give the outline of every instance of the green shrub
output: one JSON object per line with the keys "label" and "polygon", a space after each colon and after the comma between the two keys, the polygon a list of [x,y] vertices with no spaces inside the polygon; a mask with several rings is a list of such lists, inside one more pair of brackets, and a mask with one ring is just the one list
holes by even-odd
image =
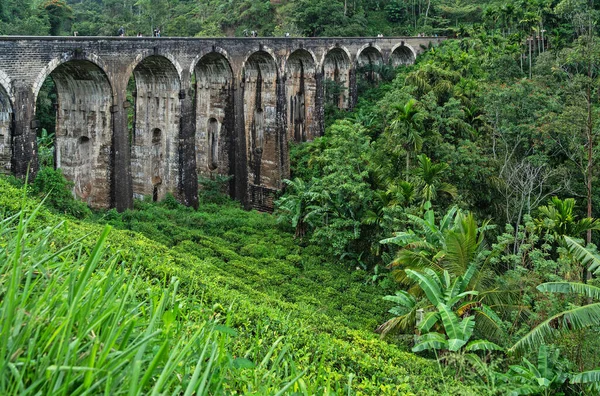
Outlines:
{"label": "green shrub", "polygon": [[48,167],[44,167],[39,170],[35,179],[32,184],[32,192],[41,197],[45,197],[44,203],[53,210],[59,213],[68,215],[80,219],[87,217],[92,213],[85,203],[75,199],[72,192],[73,183],[66,180],[60,169],[55,169]]}

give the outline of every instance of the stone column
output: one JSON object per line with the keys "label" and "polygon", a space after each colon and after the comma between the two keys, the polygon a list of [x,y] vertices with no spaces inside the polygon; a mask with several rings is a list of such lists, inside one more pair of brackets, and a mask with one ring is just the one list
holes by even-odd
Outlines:
{"label": "stone column", "polygon": [[[179,142],[180,190],[180,194],[183,204],[198,209],[198,178],[196,168],[196,146],[195,142],[196,126],[196,112],[194,100],[195,91],[185,82],[182,86],[186,88],[180,91],[181,114]],[[182,77],[182,81],[186,82],[192,80],[186,70]]]}
{"label": "stone column", "polygon": [[124,85],[116,87],[116,93],[111,111],[113,127],[112,168],[112,194],[113,206],[120,212],[133,208],[133,195],[132,180],[130,160],[130,142],[128,126],[128,118],[125,106],[127,80]]}
{"label": "stone column", "polygon": [[348,110],[352,110],[356,106],[358,98],[357,85],[356,70],[356,66],[355,68],[354,66],[350,68],[349,73],[349,99]]}
{"label": "stone column", "polygon": [[278,140],[280,177],[278,178],[281,180],[290,178],[289,141],[288,143],[287,124],[287,103],[285,81],[285,76],[277,78],[276,83],[276,93],[277,97],[276,112],[276,130]]}
{"label": "stone column", "polygon": [[317,72],[315,75],[316,88],[315,101],[315,111],[316,115],[314,121],[316,124],[316,129],[318,132],[318,136],[324,136],[325,127],[325,123],[324,116],[325,118],[324,101],[324,78],[323,73]]}
{"label": "stone column", "polygon": [[14,115],[14,125],[13,130],[11,168],[14,175],[19,178],[25,178],[29,170],[29,180],[34,180],[38,170],[37,144],[36,135],[38,126],[38,122],[34,117],[36,103],[33,92],[27,87],[19,87],[15,90]]}
{"label": "stone column", "polygon": [[248,162],[245,125],[244,102],[244,84],[243,80],[238,83],[234,80],[233,84],[234,88],[234,95],[233,93],[235,120],[234,145],[236,154],[234,174],[235,184],[235,199],[241,202],[247,209],[248,205]]}

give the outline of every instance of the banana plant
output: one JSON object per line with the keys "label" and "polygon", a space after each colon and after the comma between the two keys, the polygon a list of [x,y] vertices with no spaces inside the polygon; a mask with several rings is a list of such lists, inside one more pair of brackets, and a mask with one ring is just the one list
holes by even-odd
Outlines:
{"label": "banana plant", "polygon": [[464,275],[453,279],[448,271],[444,271],[441,277],[432,269],[426,268],[423,273],[412,270],[406,270],[407,276],[417,283],[422,290],[428,303],[425,314],[417,321],[417,308],[419,304],[414,296],[405,291],[398,291],[395,296],[387,296],[383,299],[399,304],[389,311],[396,316],[378,329],[382,334],[399,327],[407,329],[412,327],[419,335],[412,351],[417,352],[428,350],[447,350],[455,352],[460,350],[464,347],[465,351],[490,350],[501,350],[500,346],[486,340],[469,341],[473,334],[475,323],[475,317],[471,314],[479,310],[500,323],[500,318],[488,307],[475,299],[479,292],[472,290],[467,290],[469,284],[476,271],[476,267],[473,263],[468,268]]}
{"label": "banana plant", "polygon": [[510,395],[543,394],[545,395],[559,388],[565,383],[568,378],[568,374],[564,371],[562,366],[559,361],[559,349],[551,350],[545,344],[539,347],[536,365],[523,357],[521,365],[511,365],[508,372],[500,377],[509,385]]}
{"label": "banana plant", "polygon": [[578,385],[584,387],[590,392],[585,394],[597,394],[600,389],[600,370],[593,370],[577,373],[571,373],[567,372],[561,363],[559,358],[560,352],[558,348],[552,349],[543,343],[538,349],[537,362],[532,362],[523,356],[522,363],[518,365],[511,365],[507,373],[493,373],[497,382],[501,382],[505,384],[504,390],[506,394],[515,395],[540,394],[546,395],[554,394],[569,383]]}
{"label": "banana plant", "polygon": [[[495,285],[496,273],[489,268],[492,256],[485,251],[484,233],[489,227],[487,221],[479,228],[472,213],[464,213],[456,207],[452,208],[437,222],[429,203],[423,217],[407,215],[414,225],[414,230],[396,233],[394,237],[380,241],[380,243],[398,245],[400,249],[391,265],[395,269],[392,273],[400,283],[409,287],[408,292],[399,292],[394,296],[388,296],[386,300],[399,303],[391,312],[395,317],[382,325],[378,330],[384,335],[394,329],[406,332],[414,330],[415,312],[416,308],[409,303],[408,294],[418,298],[424,294],[420,279],[415,273],[433,274],[444,274],[443,278],[462,278],[460,293],[470,290],[477,292],[469,294],[457,311],[460,318],[474,309],[478,330],[497,336],[501,335],[500,319],[488,306],[503,306],[505,297],[513,296]],[[432,309],[437,309],[437,303],[431,303]],[[448,281],[448,288],[452,282]]]}

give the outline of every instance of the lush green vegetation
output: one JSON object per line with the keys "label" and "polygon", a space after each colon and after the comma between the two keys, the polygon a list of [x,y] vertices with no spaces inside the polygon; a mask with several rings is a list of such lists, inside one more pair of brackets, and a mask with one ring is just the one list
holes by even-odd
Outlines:
{"label": "lush green vegetation", "polygon": [[[274,394],[291,383],[290,390],[304,394],[347,394],[348,390],[369,394],[437,393],[448,389],[469,393],[470,389],[450,379],[443,380],[437,365],[380,340],[371,330],[383,319],[380,300],[390,282],[371,278],[367,273],[329,264],[316,248],[298,248],[292,236],[278,229],[273,216],[243,211],[231,202],[225,205],[205,204],[199,213],[181,206],[172,197],[160,204],[138,203],[137,210],[119,214],[113,211],[95,214],[84,222],[53,214],[43,207],[32,217],[36,202],[26,198],[22,212],[22,191],[0,180],[4,223],[0,240],[4,249],[1,281],[2,303],[2,388],[8,393],[54,389],[65,394],[95,391],[148,393],[150,389],[165,390],[204,386],[207,393]],[[115,228],[105,236],[99,223],[111,223]],[[20,213],[25,213],[27,231],[18,225]],[[79,288],[81,296],[74,300],[71,294]],[[37,321],[24,320],[25,311]],[[122,363],[135,357],[136,365]],[[35,360],[46,355],[43,366]],[[196,368],[201,372],[198,378],[192,377]],[[59,340],[78,340],[78,345]],[[201,380],[206,373],[211,381]]]}
{"label": "lush green vegetation", "polygon": [[139,32],[148,37],[158,27],[165,36],[242,36],[254,30],[261,36],[282,36],[286,33],[309,36],[358,36],[382,34],[386,36],[428,34],[448,35],[463,34],[467,27],[479,24],[508,36],[517,36],[524,40],[535,27],[538,37],[544,31],[553,44],[560,45],[570,41],[583,22],[578,16],[580,8],[590,2],[582,1],[537,1],[517,0],[505,1],[489,0],[478,2],[467,0],[416,0],[410,1],[390,0],[91,0],[4,0],[0,6],[0,34],[70,35],[77,31],[79,35],[116,35],[120,27],[124,27],[127,35],[136,36]]}

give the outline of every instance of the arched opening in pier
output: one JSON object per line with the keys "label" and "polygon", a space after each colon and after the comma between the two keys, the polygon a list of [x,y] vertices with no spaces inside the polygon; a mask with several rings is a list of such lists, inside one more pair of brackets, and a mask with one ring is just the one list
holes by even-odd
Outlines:
{"label": "arched opening in pier", "polygon": [[[235,165],[235,154],[234,137],[235,117],[233,97],[233,73],[230,63],[224,55],[218,52],[211,52],[201,57],[195,68],[196,108],[196,161],[197,171],[200,176],[214,178],[218,176],[228,177],[234,173]],[[228,191],[231,197],[235,196],[234,183],[233,177],[229,183]]]}
{"label": "arched opening in pier", "polygon": [[5,88],[0,84],[0,173],[11,174],[12,144],[12,137],[14,125],[13,110],[9,95]]}
{"label": "arched opening in pier", "polygon": [[104,71],[96,64],[86,60],[71,60],[57,66],[49,75],[36,93],[36,116],[38,127],[39,156],[41,165],[51,165],[62,170],[65,178],[73,183],[73,194],[93,208],[107,208],[111,206],[112,148],[112,122],[110,108],[112,104],[112,91],[110,83]]}
{"label": "arched opening in pier", "polygon": [[163,200],[167,193],[176,194],[178,190],[179,160],[180,86],[180,79],[177,70],[171,61],[163,56],[153,55],[142,60],[135,68],[130,83],[130,87],[135,87],[131,95],[134,111],[130,113],[134,118],[130,121],[133,127],[130,138],[131,152],[131,167],[134,198],[141,199],[151,196],[153,201]]}
{"label": "arched opening in pier", "polygon": [[286,64],[286,76],[285,85],[286,95],[288,102],[287,139],[297,142],[301,142],[314,139],[317,135],[318,131],[315,120],[316,82],[316,67],[314,59],[310,52],[300,49],[293,52],[288,58]]}
{"label": "arched opening in pier", "polygon": [[402,44],[393,50],[390,58],[390,62],[392,67],[396,68],[403,65],[407,65],[414,64],[415,60],[415,55],[413,51],[406,45]]}
{"label": "arched opening in pier", "polygon": [[[268,53],[264,51],[254,52],[246,61],[242,73],[243,83],[244,111],[246,138],[249,164],[248,175],[252,191],[252,185],[275,189],[280,189],[281,159],[280,138],[277,134],[277,84],[278,74],[275,59]],[[254,193],[251,191],[250,201]]]}
{"label": "arched opening in pier", "polygon": [[387,79],[387,73],[388,74],[384,68],[383,56],[377,48],[370,46],[359,52],[357,59],[357,88],[359,93],[367,87],[377,84],[382,78]]}
{"label": "arched opening in pier", "polygon": [[348,109],[350,104],[350,91],[349,93],[351,63],[347,51],[337,47],[330,50],[326,55],[323,64],[323,73],[326,113],[327,111],[327,106],[334,106],[339,109]]}

